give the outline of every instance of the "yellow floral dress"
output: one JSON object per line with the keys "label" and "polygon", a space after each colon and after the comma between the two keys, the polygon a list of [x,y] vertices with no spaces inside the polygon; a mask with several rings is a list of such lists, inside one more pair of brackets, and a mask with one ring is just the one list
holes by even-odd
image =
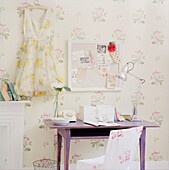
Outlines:
{"label": "yellow floral dress", "polygon": [[56,70],[56,61],[55,63],[56,58],[54,55],[54,29],[55,31],[54,22],[55,22],[54,11],[49,8],[47,10],[42,12],[44,14],[40,18],[36,18],[35,13],[33,16],[33,10],[25,9],[23,27],[24,36],[24,40],[19,52],[20,56],[17,63],[17,74],[15,84],[15,89],[17,93],[21,96],[28,96],[28,97],[44,95],[50,93],[51,84],[56,82],[57,75]]}

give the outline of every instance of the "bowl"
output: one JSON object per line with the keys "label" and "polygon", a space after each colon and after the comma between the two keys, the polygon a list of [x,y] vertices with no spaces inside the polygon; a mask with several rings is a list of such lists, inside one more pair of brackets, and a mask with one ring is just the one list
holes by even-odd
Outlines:
{"label": "bowl", "polygon": [[52,118],[53,123],[56,125],[66,125],[71,121],[67,118],[64,118],[61,117],[57,118]]}

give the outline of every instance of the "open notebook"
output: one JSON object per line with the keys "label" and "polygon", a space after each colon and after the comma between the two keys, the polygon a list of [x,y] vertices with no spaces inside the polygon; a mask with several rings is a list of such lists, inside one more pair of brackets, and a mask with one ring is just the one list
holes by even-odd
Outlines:
{"label": "open notebook", "polygon": [[114,123],[100,122],[88,121],[84,121],[84,123],[89,124],[95,126],[120,126],[120,124],[116,123],[112,122]]}

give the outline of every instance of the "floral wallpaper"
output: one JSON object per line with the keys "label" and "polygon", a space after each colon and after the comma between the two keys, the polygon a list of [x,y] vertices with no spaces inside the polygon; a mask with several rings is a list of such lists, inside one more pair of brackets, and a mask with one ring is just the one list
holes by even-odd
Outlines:
{"label": "floral wallpaper", "polygon": [[[134,70],[135,74],[145,79],[145,83],[141,87],[133,77],[128,77],[128,81],[122,83],[122,90],[118,92],[71,92],[60,95],[60,110],[74,110],[78,113],[79,105],[102,104],[110,104],[115,106],[120,113],[130,113],[132,110],[132,103],[138,102],[138,114],[139,118],[157,123],[161,127],[156,129],[148,129],[147,134],[147,142],[146,159],[156,161],[169,160],[169,117],[168,111],[169,91],[168,89],[169,85],[169,56],[168,58],[169,50],[169,14],[168,10],[169,0],[135,0],[134,4],[132,0],[111,0],[107,2],[104,0],[87,0],[83,1],[71,0],[39,0],[40,3],[51,5],[55,9],[56,16],[54,21],[56,25],[55,32],[55,45],[54,49],[57,62],[57,70],[64,78],[66,84],[68,75],[67,70],[68,59],[67,40],[112,41],[119,43],[121,47],[122,59],[122,65],[129,61],[134,62],[136,66]],[[48,128],[42,119],[53,116],[54,108],[54,97],[43,96],[45,97],[33,97],[31,100],[31,106],[26,108],[25,118],[24,143],[24,167],[33,167],[33,161],[40,159],[47,158],[56,159],[56,132]],[[7,75],[11,81],[15,81],[17,59],[20,55],[19,50],[22,43],[23,35],[22,25],[23,15],[22,7],[35,1],[27,0],[17,0],[13,1],[7,0],[0,0],[0,63],[1,77]],[[106,145],[107,140],[73,140],[71,143],[70,164],[75,165],[77,160],[102,154]]]}

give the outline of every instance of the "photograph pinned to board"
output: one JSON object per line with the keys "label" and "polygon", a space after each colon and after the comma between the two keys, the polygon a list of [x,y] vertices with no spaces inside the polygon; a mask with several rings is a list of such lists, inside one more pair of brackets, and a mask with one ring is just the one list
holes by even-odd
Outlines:
{"label": "photograph pinned to board", "polygon": [[[71,89],[73,91],[120,91],[121,89],[120,82],[117,77],[117,75],[120,69],[120,64],[121,62],[113,60],[108,50],[108,42],[101,42],[91,41],[93,42],[85,41],[68,41],[68,85]],[[116,45],[116,49],[115,54],[118,59],[121,59],[120,52],[120,47],[117,43]]]}

